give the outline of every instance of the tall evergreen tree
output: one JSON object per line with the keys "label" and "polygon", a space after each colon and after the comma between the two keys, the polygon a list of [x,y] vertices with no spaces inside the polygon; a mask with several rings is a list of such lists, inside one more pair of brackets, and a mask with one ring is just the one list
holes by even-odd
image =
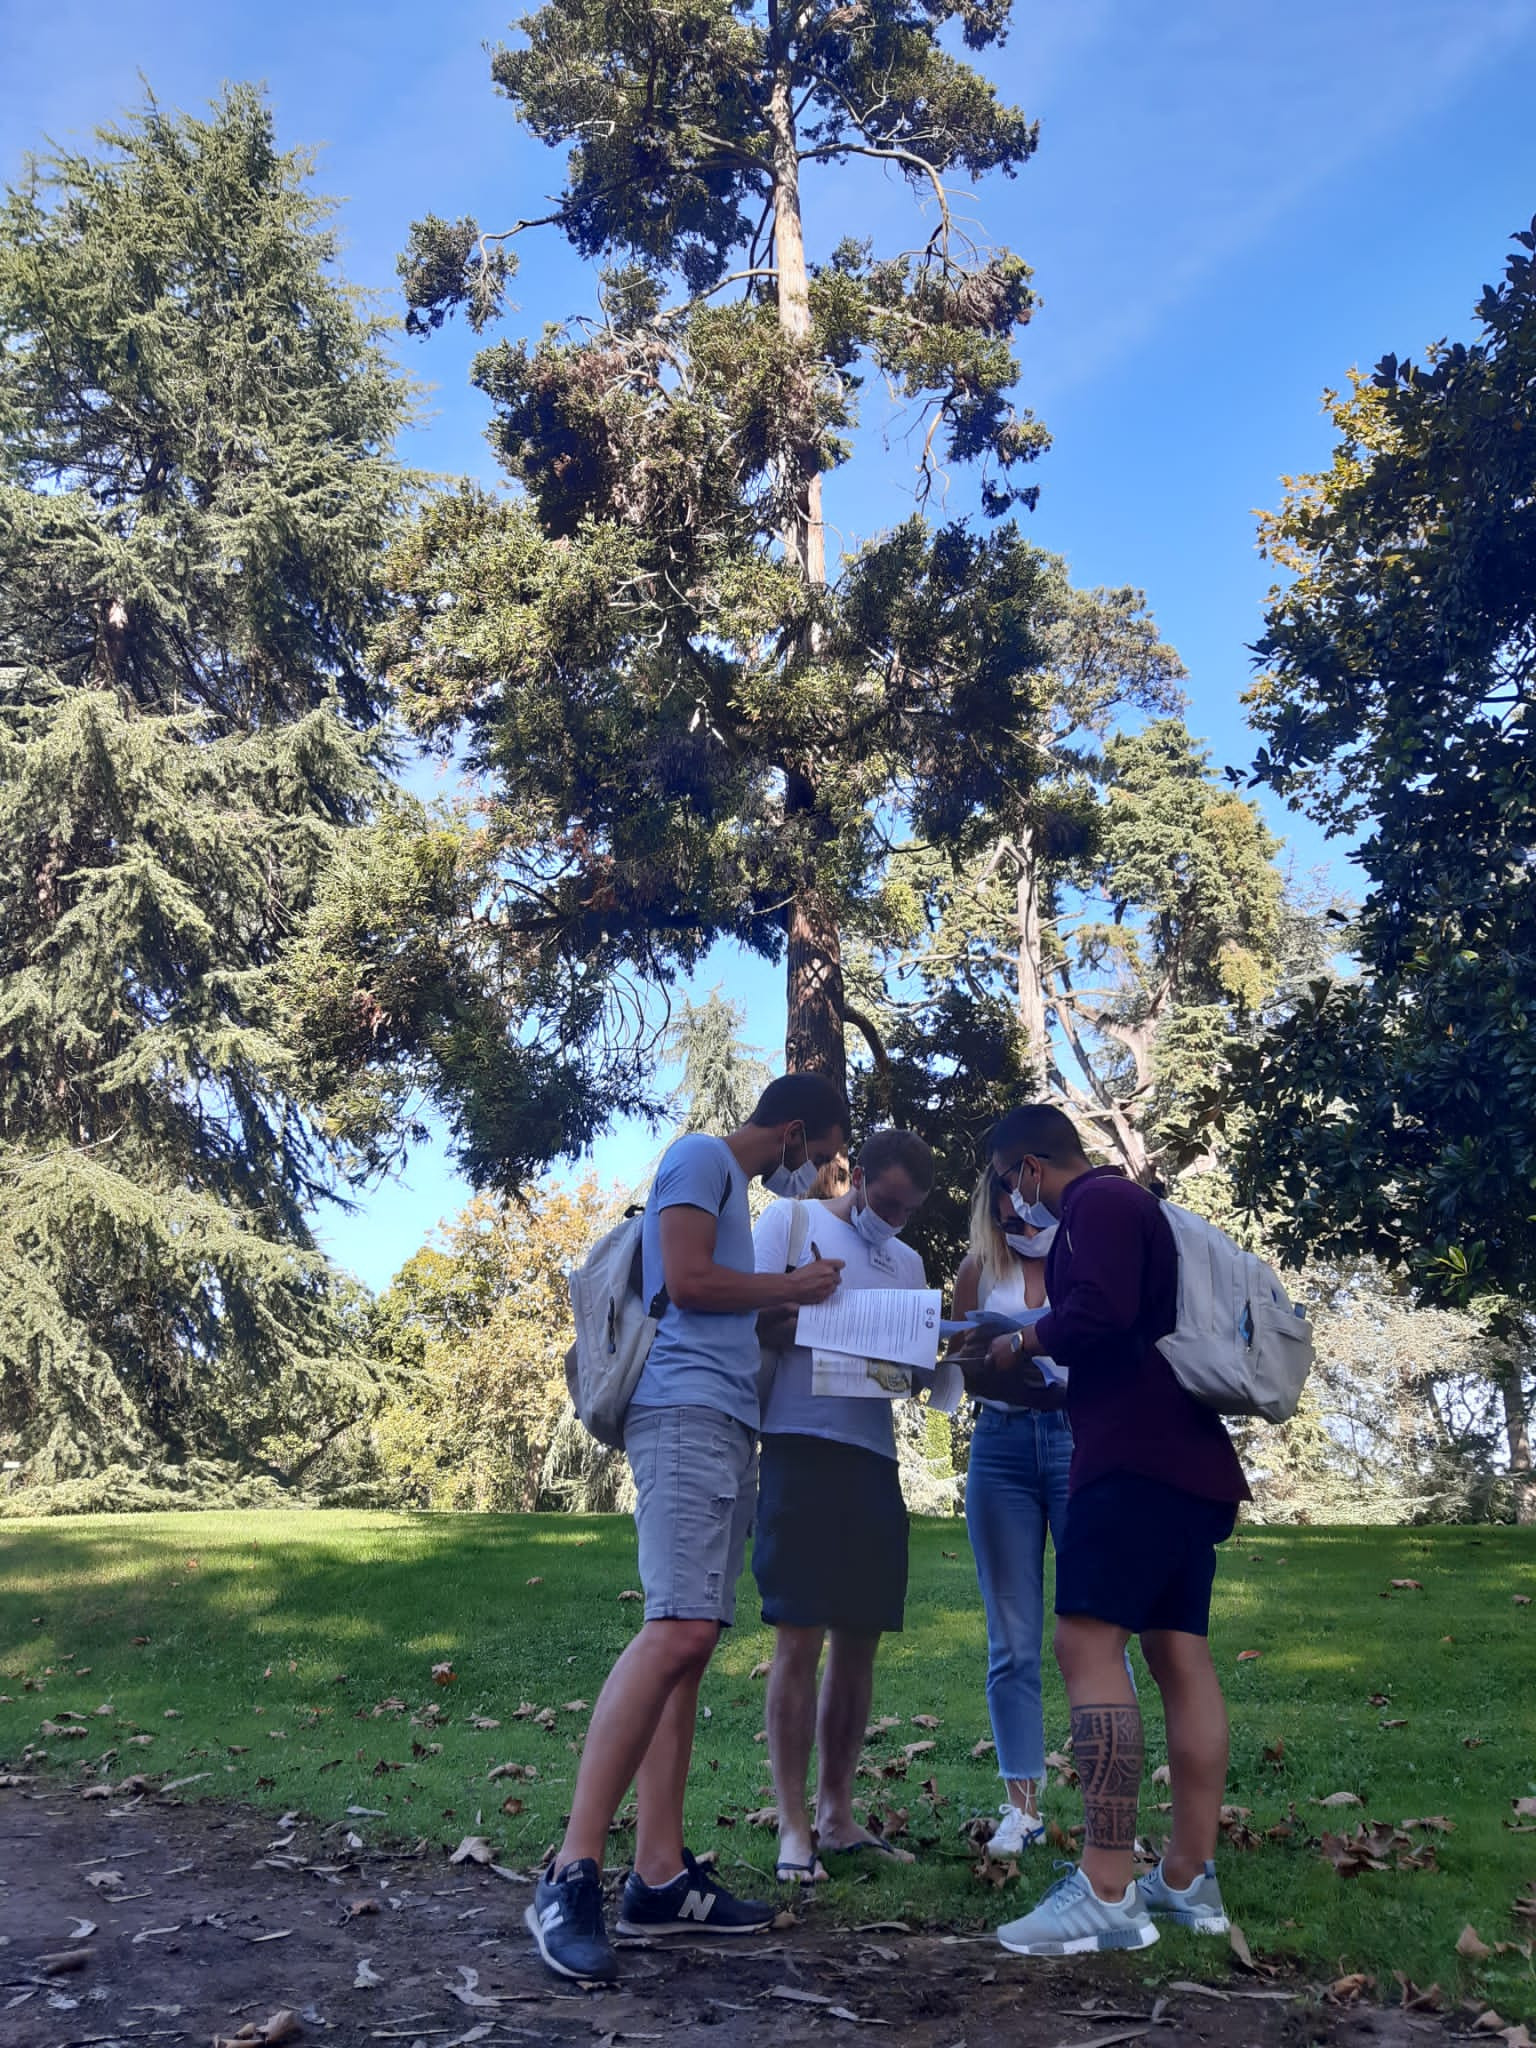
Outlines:
{"label": "tall evergreen tree", "polygon": [[378,552],[405,493],[390,450],[407,398],[381,347],[381,329],[336,274],[336,244],[306,156],[280,151],[261,96],[240,87],[198,120],[147,105],[87,152],[36,161],[0,211],[0,1254],[0,1439],[39,1484],[129,1461],[219,1459],[292,1476],[371,1398],[371,1376],[337,1279],[317,1252],[305,1217],[330,1180],[301,1054],[279,1031],[272,972],[343,840],[377,797],[380,693],[362,652],[378,608]]}
{"label": "tall evergreen tree", "polygon": [[[687,0],[683,7],[553,0],[521,21],[522,46],[495,52],[492,76],[535,136],[568,152],[563,186],[549,214],[483,234],[475,221],[423,220],[402,267],[416,325],[427,329],[462,307],[478,328],[500,311],[522,237],[551,228],[602,268],[597,315],[479,356],[474,379],[496,407],[491,440],[519,495],[501,500],[470,492],[436,503],[396,562],[404,604],[384,649],[418,729],[463,749],[485,783],[485,841],[507,950],[567,964],[572,1001],[622,969],[665,981],[723,936],[788,966],[788,1063],[844,1077],[844,936],[889,928],[883,881],[893,833],[963,854],[987,810],[1033,777],[1039,677],[1054,663],[1070,593],[1014,526],[930,525],[920,510],[839,563],[828,564],[823,480],[849,457],[864,384],[895,392],[911,432],[919,507],[956,467],[979,467],[983,511],[995,518],[1034,496],[1022,476],[1046,435],[1008,396],[1018,373],[1012,342],[1034,307],[1027,266],[1014,252],[977,244],[956,207],[955,182],[1022,167],[1036,132],[961,55],[1002,41],[1008,0]],[[899,175],[926,216],[912,249],[887,254],[845,234],[849,185],[867,162]],[[564,1034],[574,1048],[590,1036],[581,1018]]]}

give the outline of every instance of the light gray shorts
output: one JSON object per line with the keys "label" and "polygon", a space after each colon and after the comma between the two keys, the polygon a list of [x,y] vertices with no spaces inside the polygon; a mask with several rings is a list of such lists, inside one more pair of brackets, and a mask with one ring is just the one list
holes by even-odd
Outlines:
{"label": "light gray shorts", "polygon": [[754,1521],[757,1491],[756,1433],[723,1412],[699,1405],[630,1410],[625,1422],[625,1446],[635,1483],[639,1565],[646,1619],[702,1619],[730,1625],[734,1619],[735,1591]]}

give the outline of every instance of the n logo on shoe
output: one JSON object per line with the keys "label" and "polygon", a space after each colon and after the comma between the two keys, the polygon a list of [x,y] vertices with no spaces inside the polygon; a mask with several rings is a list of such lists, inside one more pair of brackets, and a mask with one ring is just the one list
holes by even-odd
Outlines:
{"label": "n logo on shoe", "polygon": [[715,1894],[689,1889],[676,1917],[680,1920],[693,1920],[704,1923],[709,1917],[715,1903]]}
{"label": "n logo on shoe", "polygon": [[539,1917],[541,1925],[547,1934],[562,1919],[562,1908],[559,1901],[554,1901],[544,1907]]}

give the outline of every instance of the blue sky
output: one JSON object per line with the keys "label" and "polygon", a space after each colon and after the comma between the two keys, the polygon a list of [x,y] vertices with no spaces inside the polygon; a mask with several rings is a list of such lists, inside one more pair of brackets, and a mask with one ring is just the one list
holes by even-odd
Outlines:
{"label": "blue sky", "polygon": [[[1401,355],[1468,328],[1478,289],[1500,271],[1509,234],[1536,213],[1536,0],[1039,0],[1017,7],[1013,37],[982,61],[1003,92],[1041,122],[1040,152],[1015,181],[983,185],[969,206],[990,239],[1012,245],[1034,266],[1044,308],[1021,339],[1021,395],[1054,433],[1029,536],[1068,557],[1076,581],[1141,586],[1189,669],[1190,720],[1221,762],[1246,762],[1253,751],[1240,706],[1269,572],[1255,551],[1253,509],[1277,503],[1280,477],[1320,465],[1329,447],[1318,394],[1391,348]],[[75,143],[150,85],[164,103],[195,107],[233,78],[266,82],[284,141],[318,147],[322,187],[340,199],[349,276],[395,299],[394,261],[414,216],[475,214],[489,227],[531,212],[558,185],[558,161],[525,136],[489,83],[483,45],[510,35],[509,14],[493,0],[242,5],[196,0],[0,0],[0,170],[9,179],[43,136]],[[465,1193],[432,1146],[350,1218],[325,1222],[335,1256],[377,1287]],[[473,341],[456,328],[399,352],[426,391],[422,422],[401,452],[434,473],[492,475],[482,402],[466,383]],[[914,211],[905,187],[875,172],[829,181],[807,195],[813,253],[849,228],[906,247]],[[858,476],[834,480],[828,515],[849,542],[897,516],[912,457],[874,418],[865,433]],[[589,307],[590,283],[563,245],[547,238],[526,248],[509,332]],[[766,1048],[782,1042],[783,1000],[777,971],[721,958],[714,973],[749,1010],[748,1036]],[[598,1148],[601,1175],[633,1178],[655,1145],[630,1130]],[[1274,814],[1301,863],[1348,870],[1303,822]],[[952,508],[969,509],[968,485],[957,478]]]}

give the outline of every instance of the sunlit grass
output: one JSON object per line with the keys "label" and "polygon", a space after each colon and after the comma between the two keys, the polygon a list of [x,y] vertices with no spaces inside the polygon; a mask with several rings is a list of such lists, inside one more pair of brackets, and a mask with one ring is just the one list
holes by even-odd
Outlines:
{"label": "sunlit grass", "polygon": [[[47,1748],[49,1770],[200,1778],[185,1793],[351,1817],[360,1832],[448,1841],[485,1831],[505,1861],[528,1865],[559,1835],[589,1702],[639,1621],[633,1530],[625,1520],[279,1513],[81,1519],[2,1525],[0,1543],[0,1761],[16,1769],[29,1743]],[[1454,1952],[1468,1921],[1488,1943],[1536,1935],[1510,1908],[1536,1874],[1536,1836],[1509,1830],[1513,1799],[1536,1794],[1536,1611],[1514,1601],[1536,1590],[1536,1535],[1526,1530],[1243,1531],[1224,1553],[1212,1631],[1235,1726],[1229,1796],[1259,1834],[1297,1814],[1297,1835],[1223,1860],[1228,1903],[1256,1949],[1328,1973],[1357,1968],[1484,1994],[1508,2016],[1536,2015],[1536,1977],[1519,1955],[1468,1966]],[[841,1878],[814,1904],[817,1914],[979,1928],[1020,1910],[1050,1874],[1046,1856],[1000,1894],[977,1884],[960,1827],[999,1797],[989,1764],[969,1754],[986,1735],[984,1629],[962,1522],[917,1525],[907,1632],[883,1648],[874,1711],[902,1719],[874,1751],[887,1760],[913,1739],[936,1743],[900,1777],[864,1786],[888,1815],[902,1811],[920,1865]],[[763,1683],[749,1674],[770,1651],[749,1581],[705,1685],[688,1819],[695,1848],[716,1848],[740,1884],[771,1868],[772,1837],[743,1819],[771,1799],[763,1744]],[[1443,1813],[1456,1831],[1439,1839],[1439,1871],[1340,1879],[1306,1838],[1365,1815],[1390,1822]],[[1156,1950],[1155,1974],[1179,1976],[1209,1965],[1210,1952],[1183,1938]],[[39,1724],[66,1712],[87,1715],[85,1740],[43,1739]],[[1060,1747],[1068,1731],[1060,1683],[1047,1668],[1048,1735]],[[1075,1793],[1053,1785],[1045,1809],[1064,1828],[1080,1817]],[[1163,1756],[1156,1697],[1144,1679],[1150,1765]],[[1366,1807],[1329,1812],[1309,1803],[1344,1789]],[[520,1703],[555,1710],[553,1730],[513,1717]],[[532,1765],[535,1779],[489,1781],[493,1764]],[[1165,1824],[1148,1785],[1142,1827],[1153,1835]],[[919,1712],[940,1718],[936,1732],[909,1726]],[[434,1685],[432,1665],[446,1661],[454,1682]],[[1423,1590],[1390,1591],[1391,1578],[1420,1580]]]}

